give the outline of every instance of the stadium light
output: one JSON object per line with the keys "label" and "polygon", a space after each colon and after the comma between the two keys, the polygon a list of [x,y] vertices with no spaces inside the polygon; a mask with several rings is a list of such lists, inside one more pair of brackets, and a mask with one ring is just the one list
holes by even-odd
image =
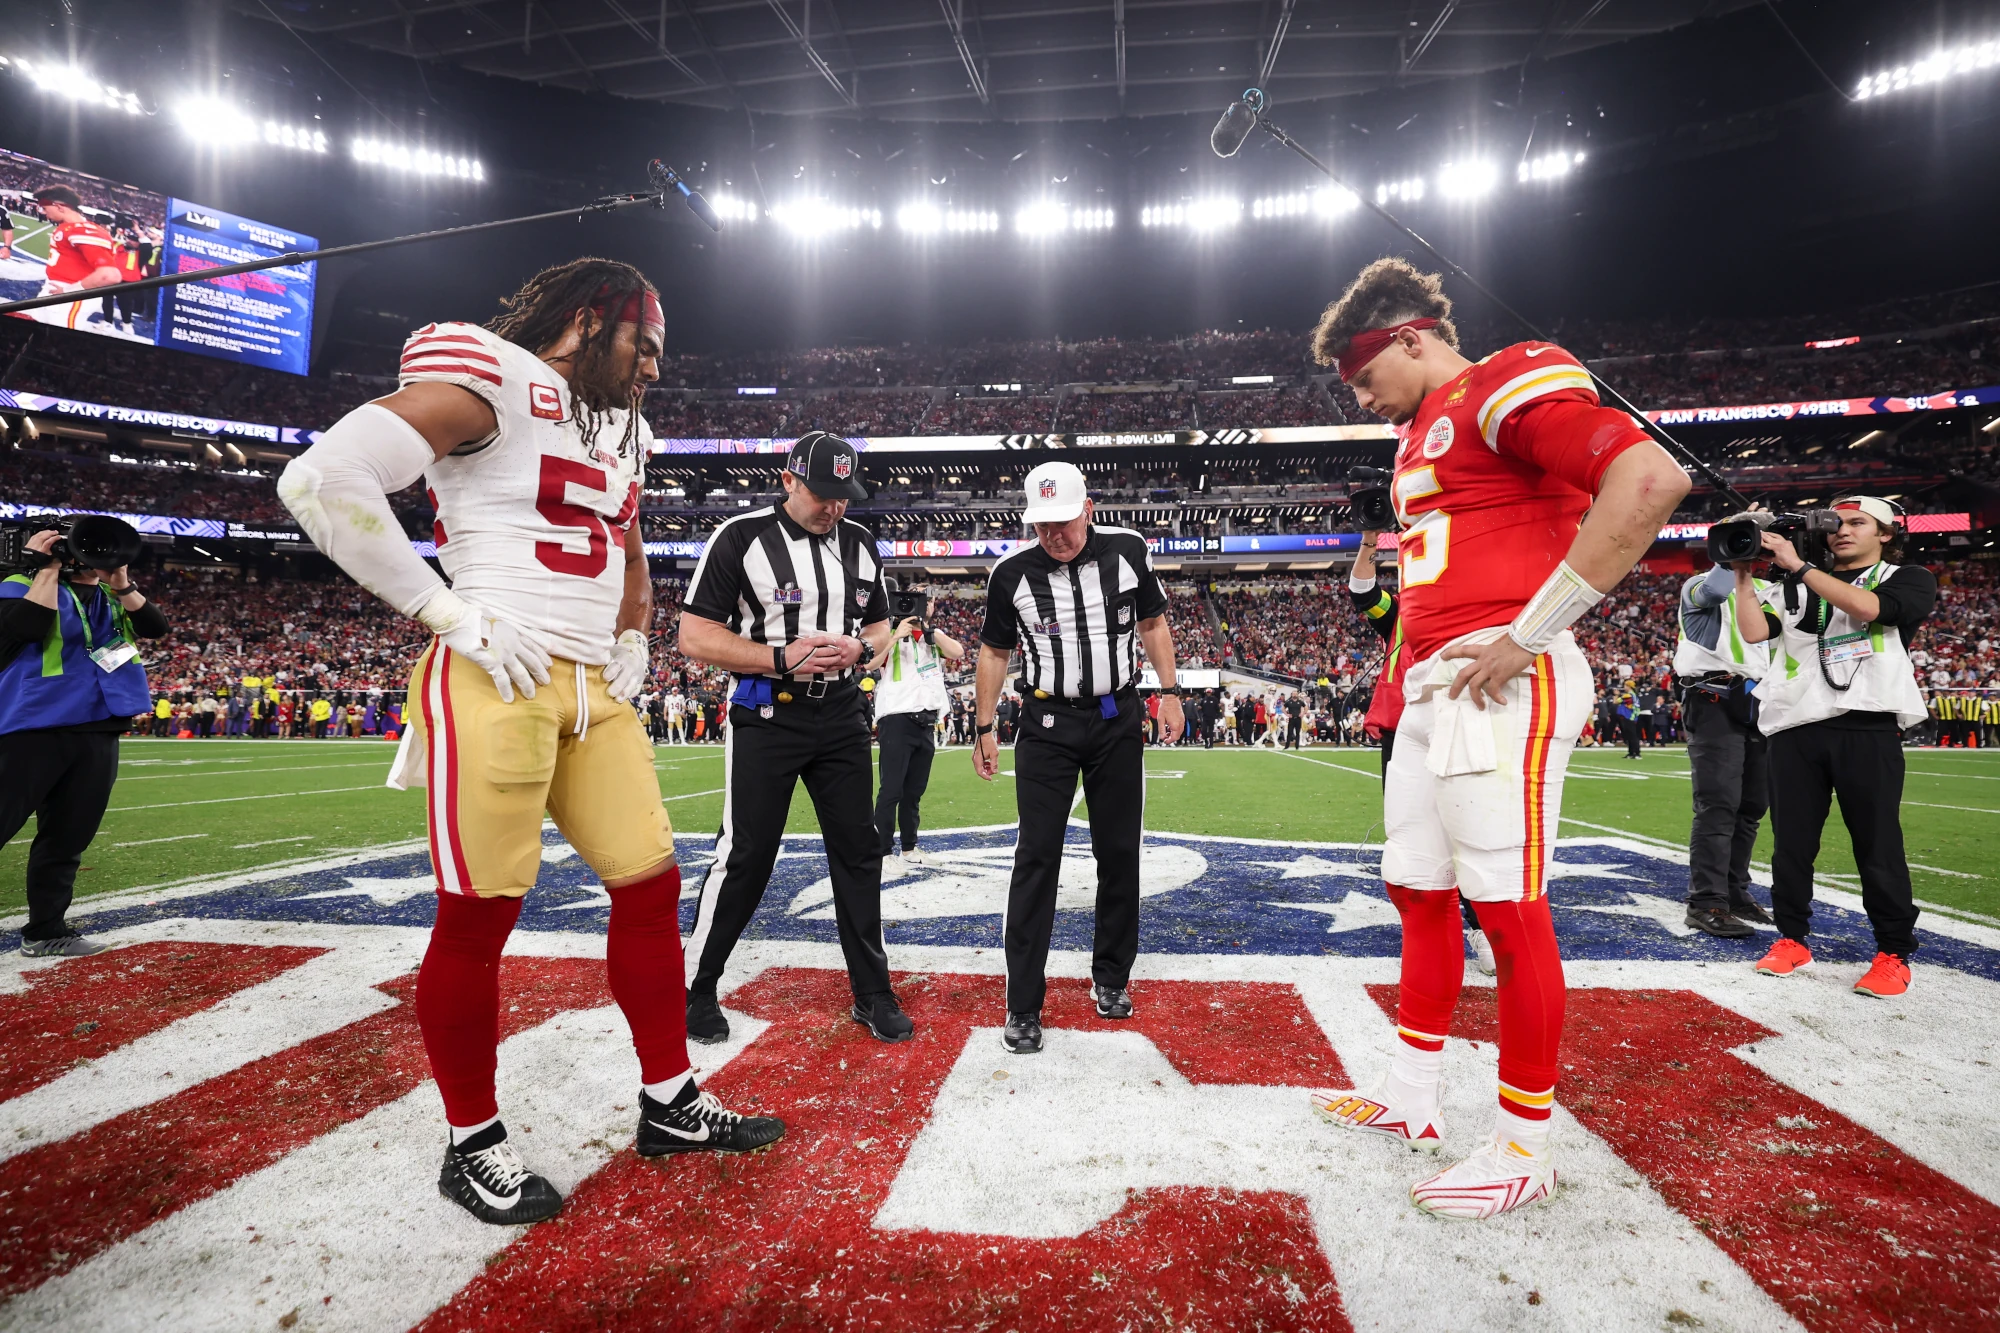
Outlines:
{"label": "stadium light", "polygon": [[709,197],[710,204],[719,218],[731,222],[754,223],[760,215],[759,207],[752,201],[739,199],[729,195],[718,193]]}
{"label": "stadium light", "polygon": [[1955,48],[1942,49],[1921,60],[1861,78],[1856,91],[1856,101],[1938,83],[2000,65],[2000,40],[1989,40],[1981,43],[1968,43]]}
{"label": "stadium light", "polygon": [[823,199],[809,198],[775,205],[768,211],[772,221],[794,235],[807,239],[816,239],[826,235],[865,228],[879,230],[882,225],[882,213],[877,209],[839,207]]}
{"label": "stadium light", "polygon": [[1521,161],[1517,167],[1517,181],[1528,182],[1556,180],[1565,177],[1582,164],[1585,155],[1581,152],[1555,151]]}
{"label": "stadium light", "polygon": [[1142,227],[1186,226],[1197,231],[1207,231],[1233,226],[1241,222],[1245,209],[1241,199],[1223,196],[1185,201],[1169,205],[1156,205],[1142,208],[1140,218]]}
{"label": "stadium light", "polygon": [[262,144],[303,152],[323,154],[328,151],[328,138],[323,130],[267,120],[260,123],[246,112],[224,100],[210,97],[195,97],[183,101],[176,108],[176,118],[190,138],[205,146],[223,148]]}
{"label": "stadium light", "polygon": [[1492,163],[1477,159],[1443,164],[1437,174],[1438,193],[1447,200],[1468,201],[1482,198],[1491,193],[1498,183],[1499,173]]}
{"label": "stadium light", "polygon": [[1328,187],[1317,190],[1264,198],[1253,201],[1250,211],[1254,219],[1273,219],[1312,215],[1327,218],[1340,216],[1356,208],[1360,201],[1351,191],[1338,187]]}
{"label": "stadium light", "polygon": [[144,114],[136,94],[102,83],[72,65],[60,65],[19,57],[0,57],[0,67],[15,69],[30,80],[40,91],[83,105],[97,106],[134,115]]}
{"label": "stadium light", "polygon": [[1400,181],[1380,184],[1376,187],[1375,196],[1378,205],[1394,202],[1414,202],[1422,200],[1425,193],[1425,183],[1421,176]]}
{"label": "stadium light", "polygon": [[1069,211],[1061,204],[1048,201],[1042,201],[1023,206],[1015,215],[1014,225],[1017,232],[1025,236],[1045,236],[1063,232],[1069,225]]}
{"label": "stadium light", "polygon": [[998,231],[1000,224],[999,213],[987,210],[967,210],[942,208],[916,200],[897,209],[896,220],[899,230],[914,235],[981,233]]}
{"label": "stadium light", "polygon": [[475,158],[441,153],[427,148],[413,148],[363,137],[352,141],[352,157],[359,163],[386,167],[393,170],[423,176],[442,176],[454,179],[484,182],[486,178],[482,164]]}

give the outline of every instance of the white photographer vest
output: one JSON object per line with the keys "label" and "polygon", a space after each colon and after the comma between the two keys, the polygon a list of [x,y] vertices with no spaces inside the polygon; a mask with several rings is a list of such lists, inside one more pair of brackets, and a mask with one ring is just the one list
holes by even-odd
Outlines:
{"label": "white photographer vest", "polygon": [[919,640],[899,638],[892,645],[875,689],[875,710],[878,718],[892,714],[939,710],[949,707],[942,660],[936,650]]}
{"label": "white photographer vest", "polygon": [[[1802,598],[1799,612],[1786,612],[1781,585],[1767,593],[1767,604],[1780,620],[1783,632],[1775,643],[1772,663],[1755,692],[1760,701],[1758,724],[1766,735],[1851,712],[1893,713],[1903,728],[1914,726],[1928,715],[1899,627],[1859,622],[1823,600]],[[1856,587],[1871,591],[1899,567],[1878,562],[1855,582]],[[1824,631],[1805,619],[1808,607],[1817,604],[1816,617],[1826,620]],[[1836,690],[1826,682],[1829,673],[1835,682],[1852,682],[1846,690]],[[1821,672],[1820,644],[1826,647],[1826,671]]]}
{"label": "white photographer vest", "polygon": [[[1743,640],[1736,618],[1737,595],[1733,592],[1720,608],[1721,626],[1715,649],[1709,649],[1687,637],[1684,631],[1680,634],[1673,660],[1674,672],[1683,679],[1702,677],[1719,672],[1727,672],[1752,679],[1761,679],[1767,671],[1771,658],[1771,646],[1767,643],[1751,643]],[[1757,579],[1755,584],[1760,594],[1773,585]]]}

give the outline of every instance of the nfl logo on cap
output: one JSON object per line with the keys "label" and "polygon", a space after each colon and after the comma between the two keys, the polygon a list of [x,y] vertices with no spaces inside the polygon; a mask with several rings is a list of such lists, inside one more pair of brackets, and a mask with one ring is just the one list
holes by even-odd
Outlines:
{"label": "nfl logo on cap", "polygon": [[844,453],[837,453],[832,460],[832,469],[835,479],[846,480],[851,476],[853,460],[851,455]]}
{"label": "nfl logo on cap", "polygon": [[1038,491],[1040,499],[1051,500],[1056,498],[1058,488],[1055,480],[1051,478],[1044,478],[1039,483]]}

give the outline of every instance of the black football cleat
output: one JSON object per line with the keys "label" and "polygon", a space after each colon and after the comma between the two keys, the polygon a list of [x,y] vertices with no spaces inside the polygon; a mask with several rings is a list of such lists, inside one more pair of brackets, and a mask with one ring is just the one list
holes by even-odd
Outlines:
{"label": "black football cleat", "polygon": [[1098,1016],[1102,1018],[1117,1020],[1129,1019],[1133,1013],[1133,1006],[1127,988],[1093,984],[1092,990]]}
{"label": "black football cleat", "polygon": [[687,997],[686,1022],[689,1039],[705,1044],[715,1044],[726,1040],[730,1033],[729,1023],[721,1010],[717,997],[713,993],[705,994],[690,991]]}
{"label": "black football cleat", "polygon": [[1739,920],[1762,925],[1776,925],[1769,912],[1754,900],[1747,898],[1740,902],[1731,904],[1728,910],[1731,915]]}
{"label": "black football cleat", "polygon": [[504,1125],[496,1124],[459,1144],[448,1145],[439,1179],[439,1193],[480,1220],[495,1225],[518,1225],[543,1221],[559,1213],[564,1199],[546,1179],[528,1170],[506,1136]]}
{"label": "black football cleat", "polygon": [[1753,927],[1724,910],[1690,905],[1686,910],[1685,925],[1716,937],[1730,939],[1748,938],[1756,933]]}
{"label": "black football cleat", "polygon": [[779,1118],[745,1116],[724,1108],[713,1095],[699,1091],[690,1079],[671,1104],[659,1102],[641,1090],[639,1119],[634,1148],[640,1156],[651,1157],[698,1151],[741,1153],[760,1151],[784,1136],[786,1126]]}
{"label": "black football cleat", "polygon": [[899,1043],[910,1039],[914,1033],[914,1023],[901,1009],[896,997],[890,992],[881,992],[856,999],[850,1014],[854,1020],[865,1025],[878,1040],[889,1043]]}
{"label": "black football cleat", "polygon": [[1040,1010],[1021,1013],[1009,1012],[1003,1034],[1003,1042],[1009,1051],[1016,1054],[1036,1053],[1041,1051],[1043,1042]]}

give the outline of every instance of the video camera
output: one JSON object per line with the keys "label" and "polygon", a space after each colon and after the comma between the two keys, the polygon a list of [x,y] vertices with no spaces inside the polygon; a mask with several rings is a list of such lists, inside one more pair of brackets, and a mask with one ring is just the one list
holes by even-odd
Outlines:
{"label": "video camera", "polygon": [[1829,539],[1842,528],[1842,516],[1832,509],[1814,509],[1796,513],[1777,513],[1751,511],[1730,516],[1710,526],[1706,544],[1710,560],[1718,564],[1756,560],[1764,556],[1761,534],[1767,530],[1786,538],[1809,568],[1830,569],[1834,559]]}
{"label": "video camera", "polygon": [[[105,515],[31,515],[22,524],[0,527],[0,571],[32,573],[51,563],[59,563],[68,569],[87,568],[108,572],[133,563],[143,551],[143,539],[136,529],[122,520]],[[61,534],[46,555],[28,549],[27,542],[35,534],[52,529]]]}
{"label": "video camera", "polygon": [[885,580],[890,608],[891,620],[897,622],[913,617],[921,620],[927,617],[930,602],[929,593],[915,590],[903,591],[894,578]]}
{"label": "video camera", "polygon": [[1347,475],[1348,497],[1357,523],[1362,530],[1388,531],[1397,529],[1390,489],[1394,474],[1384,469],[1358,465],[1350,467]]}

